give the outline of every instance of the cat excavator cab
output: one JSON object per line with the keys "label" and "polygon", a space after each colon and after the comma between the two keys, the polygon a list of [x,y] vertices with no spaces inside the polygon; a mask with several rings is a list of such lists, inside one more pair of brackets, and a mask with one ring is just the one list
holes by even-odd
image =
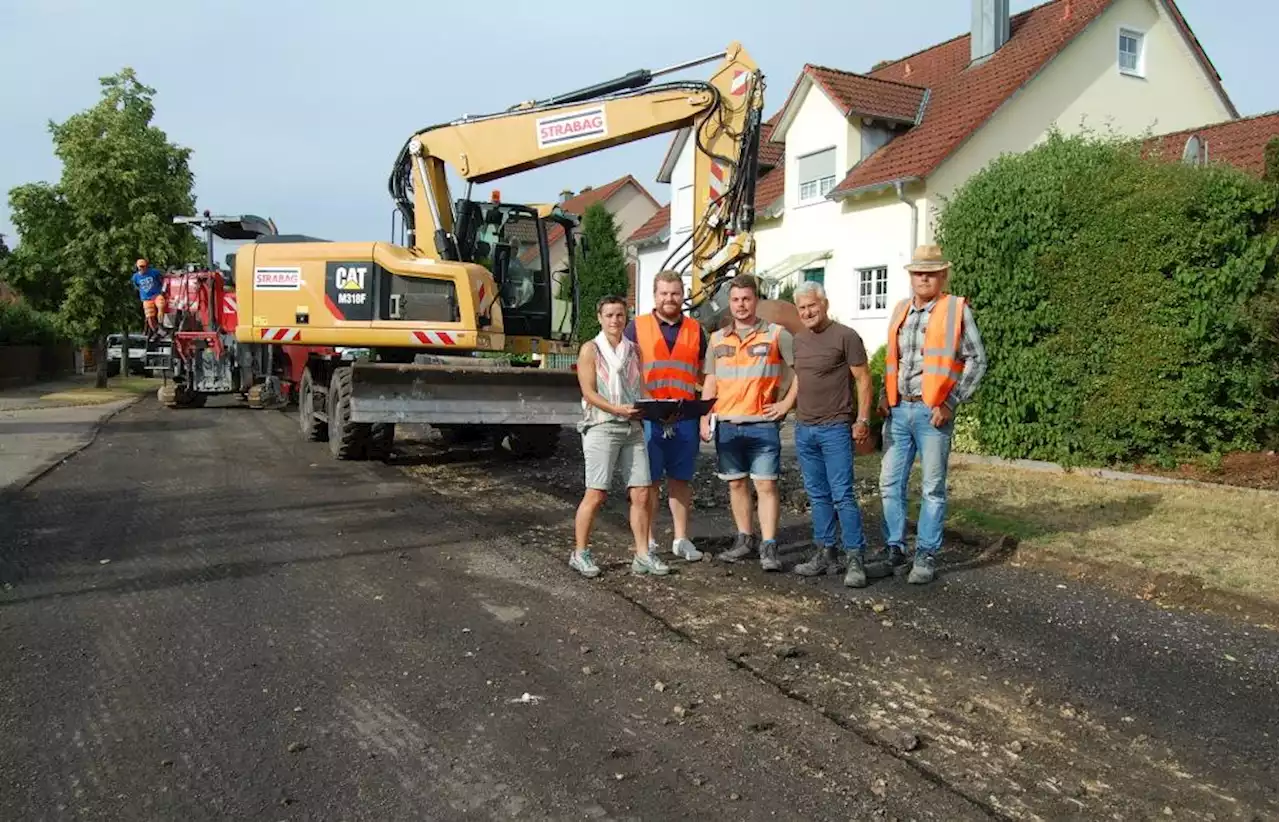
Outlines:
{"label": "cat excavator cab", "polygon": [[[742,46],[734,42],[722,52],[655,71],[641,70],[583,89],[421,129],[406,142],[395,160],[387,186],[406,230],[406,243],[286,241],[248,243],[236,251],[235,270],[240,300],[236,340],[246,343],[359,348],[369,355],[355,362],[314,354],[308,357],[298,391],[299,426],[305,438],[327,441],[336,459],[363,459],[383,454],[398,422],[464,428],[490,435],[514,452],[539,456],[553,453],[561,427],[581,419],[581,396],[573,369],[516,367],[509,355],[577,353],[573,332],[579,310],[576,277],[576,219],[552,206],[473,200],[472,186],[678,129],[689,129],[695,137],[694,228],[673,267],[691,271],[690,312],[708,327],[718,326],[726,310],[726,281],[754,269],[753,207],[764,88],[764,76]],[[709,81],[676,80],[654,84],[654,78],[711,62],[718,63]],[[570,261],[561,271],[551,272],[551,229],[563,231]],[[453,200],[446,175],[448,167],[467,183],[467,196]],[[781,318],[786,307],[766,300],[760,315]]]}

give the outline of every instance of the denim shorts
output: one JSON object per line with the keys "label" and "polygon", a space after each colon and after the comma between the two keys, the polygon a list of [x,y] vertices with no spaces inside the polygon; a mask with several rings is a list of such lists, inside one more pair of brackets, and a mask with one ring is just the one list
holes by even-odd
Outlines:
{"label": "denim shorts", "polygon": [[743,423],[720,422],[717,426],[715,438],[718,463],[718,477],[723,480],[743,479],[749,476],[754,480],[776,480],[780,477],[781,448],[779,424],[775,422]]}

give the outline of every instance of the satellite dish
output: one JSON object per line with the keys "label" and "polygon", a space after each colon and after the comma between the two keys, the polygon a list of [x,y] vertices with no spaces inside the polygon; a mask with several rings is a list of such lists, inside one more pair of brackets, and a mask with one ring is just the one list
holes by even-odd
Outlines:
{"label": "satellite dish", "polygon": [[1198,135],[1192,135],[1187,141],[1184,147],[1182,158],[1183,162],[1192,165],[1204,165],[1207,159],[1207,146]]}

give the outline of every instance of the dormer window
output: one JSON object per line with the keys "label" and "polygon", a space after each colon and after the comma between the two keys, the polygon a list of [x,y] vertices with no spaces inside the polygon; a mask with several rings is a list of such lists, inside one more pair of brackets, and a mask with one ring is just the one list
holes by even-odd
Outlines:
{"label": "dormer window", "polygon": [[820,200],[833,188],[836,182],[836,160],[834,146],[799,157],[797,163],[797,177],[799,184],[799,202],[803,204]]}

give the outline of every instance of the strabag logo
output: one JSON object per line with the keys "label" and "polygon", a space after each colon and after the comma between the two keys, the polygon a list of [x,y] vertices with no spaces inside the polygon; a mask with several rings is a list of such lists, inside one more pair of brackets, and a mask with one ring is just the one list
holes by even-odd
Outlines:
{"label": "strabag logo", "polygon": [[536,120],[539,149],[550,147],[596,137],[608,135],[604,107],[596,107],[567,114],[561,114]]}
{"label": "strabag logo", "polygon": [[301,281],[301,269],[294,267],[260,267],[255,269],[253,286],[254,290],[275,291],[295,291],[300,289]]}

